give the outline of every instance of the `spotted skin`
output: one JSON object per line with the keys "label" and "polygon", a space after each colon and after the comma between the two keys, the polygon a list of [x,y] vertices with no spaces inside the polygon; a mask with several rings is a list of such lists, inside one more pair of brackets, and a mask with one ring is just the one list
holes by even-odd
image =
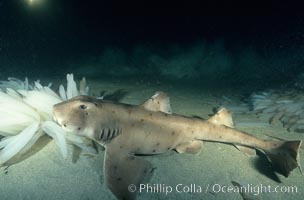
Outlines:
{"label": "spotted skin", "polygon": [[[128,192],[128,185],[132,183],[137,186],[145,180],[152,173],[153,169],[150,163],[135,155],[150,154],[159,154],[167,152],[174,149],[181,153],[197,153],[201,149],[202,141],[212,141],[233,144],[263,150],[266,154],[283,175],[288,176],[291,171],[298,166],[299,148],[302,141],[273,141],[263,140],[232,128],[232,120],[226,118],[231,117],[228,113],[222,111],[209,121],[205,121],[201,119],[172,114],[170,106],[165,104],[169,103],[168,97],[163,93],[159,93],[140,106],[136,106],[105,101],[88,96],[79,96],[55,105],[53,109],[54,120],[63,127],[66,131],[89,138],[96,141],[105,147],[106,151],[104,166],[105,177],[107,186],[118,199],[135,199],[137,194]],[[228,122],[231,126],[226,126]]]}

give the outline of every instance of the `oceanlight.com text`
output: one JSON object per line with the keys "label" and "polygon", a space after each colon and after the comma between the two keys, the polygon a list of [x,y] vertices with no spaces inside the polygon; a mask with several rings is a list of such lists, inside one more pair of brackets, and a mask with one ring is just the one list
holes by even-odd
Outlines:
{"label": "oceanlight.com text", "polygon": [[254,195],[259,195],[262,193],[297,193],[298,191],[297,186],[285,186],[281,185],[277,186],[273,186],[260,184],[248,184],[237,186],[232,185],[214,184],[201,185],[197,184],[179,184],[175,185],[159,184],[141,184],[138,186],[131,184],[128,188],[130,192],[149,193],[162,193],[166,195],[173,193],[215,193],[213,194],[220,193],[246,193]]}
{"label": "oceanlight.com text", "polygon": [[258,195],[262,193],[297,193],[298,189],[297,186],[274,186],[259,184],[256,185],[252,184],[247,184],[239,186],[233,186],[229,185],[229,186],[218,184],[213,184],[210,189],[212,191],[210,192],[219,193],[249,193],[254,195]]}

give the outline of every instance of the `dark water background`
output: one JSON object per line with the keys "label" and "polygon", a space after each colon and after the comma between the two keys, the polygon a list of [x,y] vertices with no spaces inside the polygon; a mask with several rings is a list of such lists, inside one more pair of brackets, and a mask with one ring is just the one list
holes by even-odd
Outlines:
{"label": "dark water background", "polygon": [[[80,76],[104,79],[133,79],[168,80],[181,83],[200,83],[214,87],[253,87],[257,88],[274,87],[293,83],[304,70],[304,17],[296,13],[272,12],[267,3],[261,15],[256,12],[248,13],[244,10],[243,15],[223,13],[219,16],[209,12],[205,13],[194,5],[187,7],[183,10],[183,5],[175,9],[174,5],[170,8],[148,6],[137,9],[126,3],[113,5],[106,1],[52,1],[44,0],[40,2],[31,4],[27,0],[19,1],[0,1],[0,76],[2,80],[10,76],[22,78],[26,76],[39,78],[64,76],[68,71]],[[220,12],[226,8],[221,6]],[[281,5],[283,12],[285,5]]]}

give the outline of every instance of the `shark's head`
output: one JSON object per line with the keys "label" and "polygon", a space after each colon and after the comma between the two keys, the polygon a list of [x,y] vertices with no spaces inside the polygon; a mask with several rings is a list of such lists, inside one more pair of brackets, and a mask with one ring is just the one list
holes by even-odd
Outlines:
{"label": "shark's head", "polygon": [[77,96],[67,101],[60,103],[54,105],[53,110],[53,118],[65,131],[84,136],[90,136],[94,130],[96,119],[96,113],[98,109],[96,109],[98,105],[97,101],[95,98],[87,96]]}

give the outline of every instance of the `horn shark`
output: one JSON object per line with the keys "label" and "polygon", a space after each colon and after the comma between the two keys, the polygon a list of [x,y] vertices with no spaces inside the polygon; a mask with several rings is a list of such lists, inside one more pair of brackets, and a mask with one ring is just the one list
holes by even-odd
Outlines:
{"label": "horn shark", "polygon": [[202,147],[202,141],[209,141],[233,144],[244,149],[262,150],[266,155],[273,166],[278,172],[287,177],[293,169],[299,166],[299,149],[301,144],[301,140],[293,141],[281,141],[263,140],[246,133],[234,129],[231,115],[227,109],[222,109],[208,120],[183,116],[172,113],[168,96],[162,92],[158,92],[141,105],[137,106],[107,101],[98,99],[88,96],[81,96],[75,97],[67,101],[54,105],[53,110],[53,116],[55,121],[67,131],[94,140],[105,147],[104,171],[105,181],[107,186],[118,199],[136,199],[137,194],[128,191],[128,187],[131,183],[137,186],[145,181],[151,176],[153,169],[151,164],[138,155],[144,155],[159,154],[174,150],[180,153],[198,153]]}

